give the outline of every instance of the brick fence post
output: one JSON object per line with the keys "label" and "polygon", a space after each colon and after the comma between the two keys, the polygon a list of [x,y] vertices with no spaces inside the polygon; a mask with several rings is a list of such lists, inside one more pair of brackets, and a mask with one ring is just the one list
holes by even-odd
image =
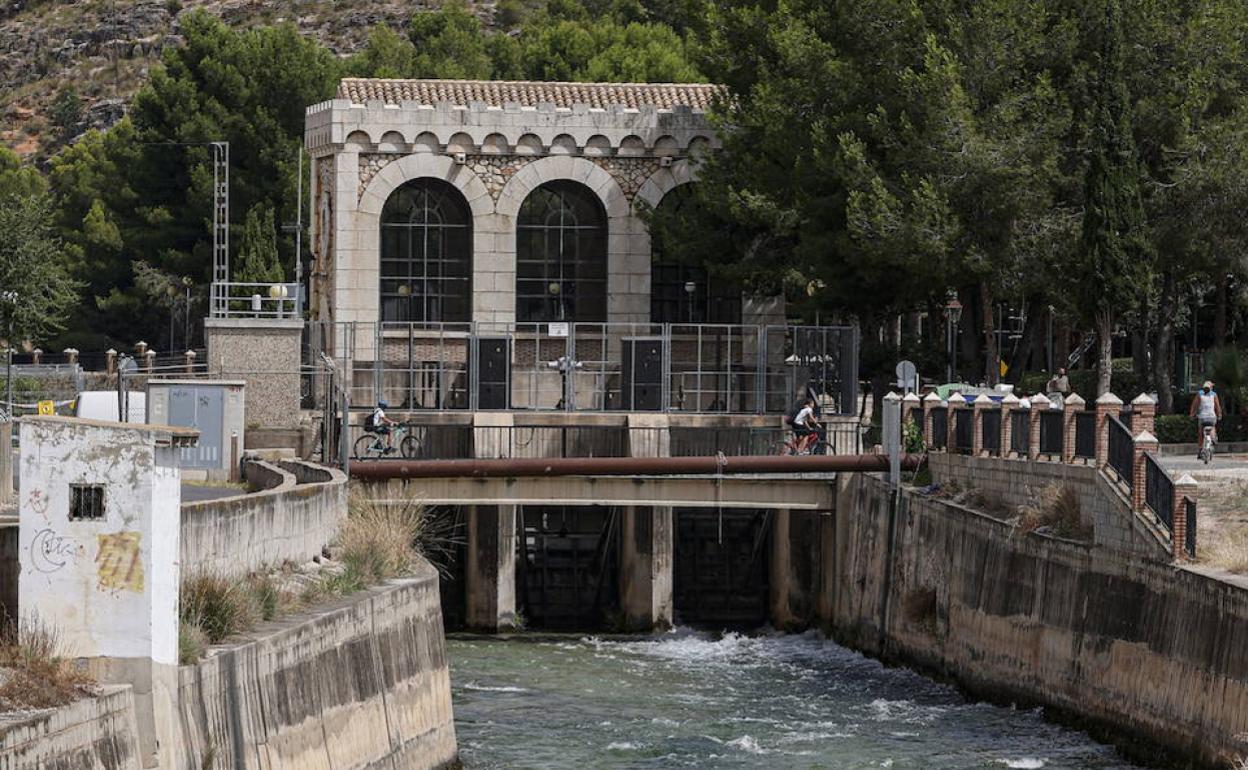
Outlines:
{"label": "brick fence post", "polygon": [[114,349],[111,348],[105,352],[106,360],[105,358],[106,374],[110,377],[116,373],[118,352]]}
{"label": "brick fence post", "polygon": [[1188,526],[1186,511],[1186,501],[1190,499],[1194,504],[1198,496],[1198,485],[1191,475],[1185,473],[1175,482],[1173,507],[1174,515],[1174,521],[1172,541],[1172,552],[1175,561],[1189,561],[1194,559],[1195,554],[1186,551]]}
{"label": "brick fence post", "polygon": [[1036,394],[1030,401],[1028,454],[1030,459],[1035,460],[1039,458],[1040,452],[1040,428],[1041,416],[1050,408],[1050,401],[1042,394]]}
{"label": "brick fence post", "polygon": [[1156,402],[1150,396],[1142,393],[1131,402],[1133,415],[1132,422],[1132,433],[1137,434],[1145,432],[1155,435],[1155,422]]}
{"label": "brick fence post", "polygon": [[1062,461],[1066,463],[1073,463],[1076,454],[1077,414],[1085,409],[1086,403],[1078,394],[1073,393],[1063,400],[1063,442]]}
{"label": "brick fence post", "polygon": [[144,363],[146,371],[150,374],[154,372],[155,359],[157,355],[155,351],[149,349],[144,352]]}
{"label": "brick fence post", "polygon": [[194,373],[195,361],[198,354],[193,350],[188,350],[184,352],[185,368],[186,373],[190,374]]}
{"label": "brick fence post", "polygon": [[136,358],[142,358],[148,350],[148,344],[144,341],[140,341],[134,345],[134,349],[136,354]]}
{"label": "brick fence post", "polygon": [[1142,513],[1146,506],[1146,453],[1155,452],[1159,449],[1159,441],[1150,433],[1144,432],[1136,435],[1134,440],[1132,499],[1132,510],[1137,513]]}
{"label": "brick fence post", "polygon": [[32,349],[32,363],[37,365],[42,363],[43,350],[39,348]]}
{"label": "brick fence post", "polygon": [[1121,413],[1122,401],[1110,391],[1095,399],[1095,416],[1096,436],[1095,459],[1097,468],[1103,468],[1107,466],[1109,461],[1109,419],[1110,414],[1116,417]]}
{"label": "brick fence post", "polygon": [[[902,399],[901,416],[903,427],[908,419],[913,419],[915,410],[918,409],[921,416],[922,402],[918,395],[912,392],[908,392]],[[921,423],[921,418],[917,421]]]}
{"label": "brick fence post", "polygon": [[983,417],[985,409],[993,407],[994,401],[985,394],[981,394],[972,403],[973,414],[972,433],[972,455],[978,457],[982,455],[984,451],[983,429],[984,423]]}
{"label": "brick fence post", "polygon": [[1001,400],[1001,419],[1000,456],[1004,458],[1010,456],[1013,436],[1011,413],[1019,408],[1019,400],[1013,393],[1009,393]]}
{"label": "brick fence post", "polygon": [[946,434],[946,451],[952,453],[952,449],[960,449],[966,452],[969,448],[956,447],[956,433],[957,417],[958,411],[966,407],[966,398],[959,393],[954,393],[948,398],[947,405]]}
{"label": "brick fence post", "polygon": [[941,407],[941,400],[935,392],[930,392],[923,400],[924,413],[923,418],[923,430],[925,445],[930,449],[933,443],[933,420],[932,416],[934,410]]}
{"label": "brick fence post", "polygon": [[79,355],[78,349],[72,348],[66,348],[63,352],[66,357],[67,364],[72,365],[77,364]]}

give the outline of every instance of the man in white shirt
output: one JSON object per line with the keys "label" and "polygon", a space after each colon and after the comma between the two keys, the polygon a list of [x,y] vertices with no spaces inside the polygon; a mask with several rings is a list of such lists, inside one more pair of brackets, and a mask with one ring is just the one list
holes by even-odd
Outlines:
{"label": "man in white shirt", "polygon": [[815,403],[813,399],[807,398],[793,420],[793,430],[795,437],[795,448],[798,454],[809,454],[818,437],[817,429],[820,425],[814,414]]}

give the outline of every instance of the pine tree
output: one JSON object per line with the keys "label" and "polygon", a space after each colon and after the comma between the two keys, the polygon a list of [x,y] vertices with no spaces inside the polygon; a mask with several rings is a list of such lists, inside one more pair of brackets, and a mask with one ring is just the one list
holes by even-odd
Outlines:
{"label": "pine tree", "polygon": [[239,283],[279,283],[285,280],[278,256],[273,207],[260,202],[248,210],[245,218],[244,229],[237,259],[232,271],[232,281]]}
{"label": "pine tree", "polygon": [[1088,310],[1096,331],[1099,350],[1097,386],[1098,395],[1109,392],[1112,367],[1112,337],[1118,312],[1135,302],[1149,280],[1144,231],[1144,214],[1139,185],[1140,169],[1131,127],[1131,105],[1123,71],[1122,11],[1118,0],[1106,0],[1106,14],[1099,73],[1095,85],[1094,115],[1091,136],[1090,160],[1085,179],[1085,206],[1080,247],[1080,263],[1075,291],[1085,300],[1079,304]]}

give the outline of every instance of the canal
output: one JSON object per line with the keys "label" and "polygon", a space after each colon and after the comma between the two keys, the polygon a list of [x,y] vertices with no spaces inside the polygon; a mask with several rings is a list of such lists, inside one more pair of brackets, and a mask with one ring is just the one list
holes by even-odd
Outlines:
{"label": "canal", "polygon": [[1124,770],[1135,767],[1083,733],[1045,721],[1040,712],[969,702],[954,689],[903,669],[889,668],[813,634],[782,636],[713,635],[683,630],[644,639],[614,640],[578,636],[493,639],[453,638],[449,641],[456,728],[466,770],[533,768],[835,768],[952,769],[1017,768]]}

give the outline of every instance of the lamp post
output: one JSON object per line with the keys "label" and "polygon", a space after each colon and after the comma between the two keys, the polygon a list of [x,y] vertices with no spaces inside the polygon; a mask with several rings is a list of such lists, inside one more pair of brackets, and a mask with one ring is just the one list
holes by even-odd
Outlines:
{"label": "lamp post", "polygon": [[956,349],[956,330],[959,323],[963,308],[956,295],[950,292],[949,298],[944,308],[944,313],[946,320],[947,350],[948,357],[946,382],[953,382],[955,377]]}
{"label": "lamp post", "polygon": [[564,321],[564,307],[561,295],[561,283],[557,281],[553,281],[548,284],[548,292],[553,298],[558,310],[558,321]]}
{"label": "lamp post", "polygon": [[697,288],[695,281],[688,281],[684,283],[684,290],[687,296],[688,318],[688,322],[691,326],[694,321],[694,296]]}
{"label": "lamp post", "polygon": [[[14,314],[18,296],[17,292],[12,290],[0,291],[0,302],[4,307],[4,315],[7,323],[6,334],[6,399],[5,403],[9,420],[13,419],[13,381],[12,377],[13,349],[15,330]],[[4,447],[0,449],[8,452],[8,447]]]}

